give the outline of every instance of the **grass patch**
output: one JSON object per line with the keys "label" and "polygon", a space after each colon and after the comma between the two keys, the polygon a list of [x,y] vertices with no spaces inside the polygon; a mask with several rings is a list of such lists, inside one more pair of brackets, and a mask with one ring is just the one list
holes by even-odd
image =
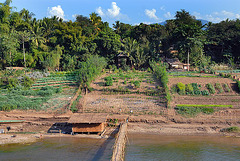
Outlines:
{"label": "grass patch", "polygon": [[180,114],[183,116],[188,117],[194,117],[201,113],[208,114],[212,114],[216,111],[212,108],[200,107],[192,107],[178,106],[180,107],[176,107],[175,110]]}
{"label": "grass patch", "polygon": [[225,128],[220,131],[224,132],[240,132],[240,128],[238,127],[232,126],[234,127]]}

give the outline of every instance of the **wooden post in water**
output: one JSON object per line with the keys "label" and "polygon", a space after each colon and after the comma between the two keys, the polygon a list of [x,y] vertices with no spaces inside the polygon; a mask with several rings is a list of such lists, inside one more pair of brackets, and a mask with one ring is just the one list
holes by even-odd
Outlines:
{"label": "wooden post in water", "polygon": [[120,128],[118,134],[117,139],[116,139],[113,151],[113,153],[111,161],[124,161],[125,147],[126,141],[127,127],[127,123],[122,123],[124,124],[120,124]]}

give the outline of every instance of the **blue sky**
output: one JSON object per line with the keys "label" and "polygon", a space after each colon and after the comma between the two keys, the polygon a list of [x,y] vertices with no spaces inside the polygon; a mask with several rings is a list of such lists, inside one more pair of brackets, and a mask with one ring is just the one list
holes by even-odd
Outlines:
{"label": "blue sky", "polygon": [[[168,19],[172,19],[177,11],[184,9],[194,16],[199,19],[204,19],[213,22],[219,22],[227,18],[232,19],[240,18],[240,0],[13,0],[12,6],[17,8],[15,10],[19,11],[24,8],[28,9],[29,11],[34,13],[36,18],[50,17],[54,15],[58,16],[66,20],[74,20],[74,15],[78,14],[83,15],[88,17],[90,13],[95,12],[101,16],[103,21],[107,21],[110,25],[118,20],[122,22],[127,23],[134,25],[142,22],[147,24],[152,23],[156,23],[164,21]],[[4,2],[6,0],[0,0],[0,2]]]}

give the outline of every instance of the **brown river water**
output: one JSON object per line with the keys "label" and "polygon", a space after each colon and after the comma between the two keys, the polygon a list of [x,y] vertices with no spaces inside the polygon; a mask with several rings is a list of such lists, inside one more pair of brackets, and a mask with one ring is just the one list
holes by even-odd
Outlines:
{"label": "brown river water", "polygon": [[[128,161],[236,161],[240,160],[240,138],[213,136],[165,136],[157,135],[129,134],[127,144],[125,160]],[[114,138],[104,139],[82,138],[76,138],[70,137],[68,138],[48,138],[36,143],[21,145],[23,144],[4,145],[0,146],[0,161],[43,161],[47,160],[52,161],[62,160],[65,161],[106,161],[111,159],[112,149],[114,142]]]}

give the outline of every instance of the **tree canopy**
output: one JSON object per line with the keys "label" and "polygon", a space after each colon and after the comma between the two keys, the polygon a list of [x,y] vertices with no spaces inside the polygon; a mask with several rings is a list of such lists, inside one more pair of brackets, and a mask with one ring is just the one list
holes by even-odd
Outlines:
{"label": "tree canopy", "polygon": [[[73,70],[82,68],[82,62],[87,60],[88,56],[99,55],[104,57],[109,65],[116,64],[117,57],[119,53],[123,53],[127,55],[131,62],[131,66],[135,68],[148,67],[151,60],[159,60],[163,57],[178,57],[181,61],[186,63],[189,57],[190,64],[198,67],[203,66],[204,63],[212,61],[221,62],[225,62],[229,59],[236,63],[240,61],[240,20],[226,20],[219,23],[204,25],[187,11],[183,10],[176,12],[175,19],[167,20],[165,25],[157,24],[151,24],[149,25],[142,23],[138,25],[132,25],[117,21],[113,25],[112,29],[107,22],[103,22],[101,17],[97,14],[93,12],[87,17],[81,15],[77,15],[75,21],[66,21],[55,16],[50,18],[36,19],[34,13],[25,9],[18,12],[12,10],[11,0],[7,0],[3,3],[0,3],[0,66],[3,69],[8,66],[24,66],[33,68],[53,70],[57,69],[62,70]],[[178,51],[173,54],[173,50]]]}

